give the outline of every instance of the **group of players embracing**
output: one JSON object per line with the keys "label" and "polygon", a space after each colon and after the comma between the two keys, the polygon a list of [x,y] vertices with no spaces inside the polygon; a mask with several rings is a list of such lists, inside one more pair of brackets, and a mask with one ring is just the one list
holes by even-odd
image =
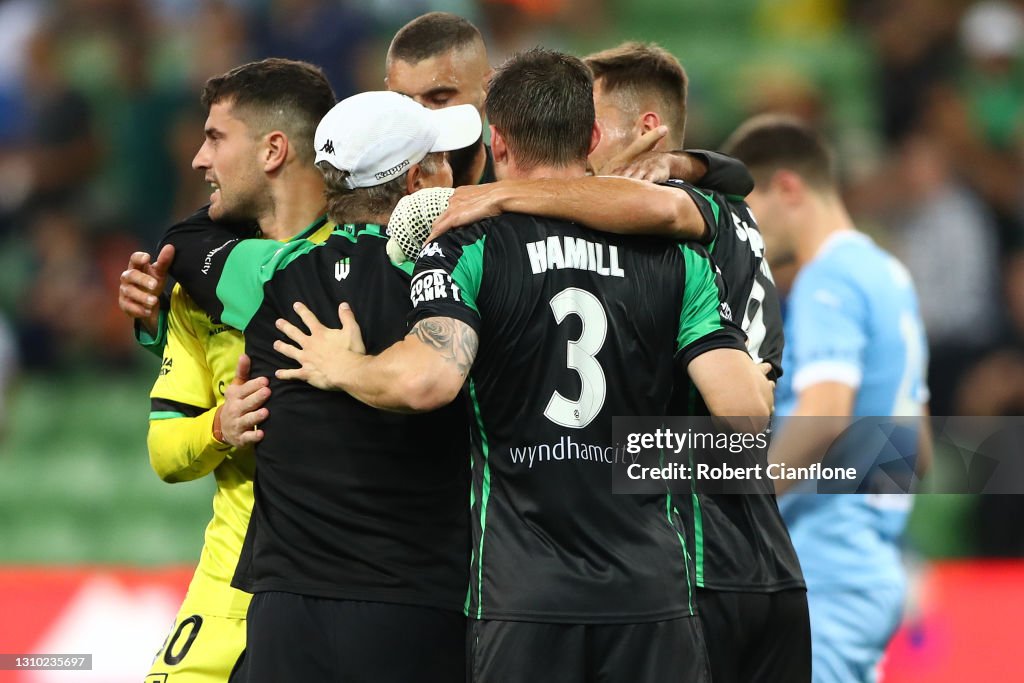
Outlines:
{"label": "group of players embracing", "polygon": [[[398,31],[387,56],[387,91],[362,93],[338,102],[319,67],[276,58],[243,65],[207,81],[205,139],[192,164],[214,186],[209,205],[167,231],[157,258],[136,252],[122,278],[120,307],[135,319],[138,341],[165,359],[151,394],[149,445],[152,467],[168,483],[215,476],[214,514],[188,595],[146,681],[309,681],[539,683],[693,681],[810,681],[812,648],[806,586],[772,489],[753,495],[672,494],[613,495],[610,465],[569,458],[531,469],[515,466],[511,449],[572,437],[575,442],[612,445],[612,416],[705,415],[746,416],[753,432],[765,429],[784,362],[781,308],[758,229],[745,200],[754,184],[743,163],[712,151],[683,151],[687,80],[680,62],[658,46],[630,42],[583,59],[537,47],[492,70],[478,29],[456,15],[431,12]],[[797,122],[767,117],[745,124],[729,144],[757,158],[780,135],[817,137]],[[391,226],[418,221],[430,240],[404,262],[387,246]],[[169,274],[176,282],[168,298],[161,293]]]}

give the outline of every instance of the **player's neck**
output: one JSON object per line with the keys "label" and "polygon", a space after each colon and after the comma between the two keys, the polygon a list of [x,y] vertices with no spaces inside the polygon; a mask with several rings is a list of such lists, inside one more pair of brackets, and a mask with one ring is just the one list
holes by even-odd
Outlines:
{"label": "player's neck", "polygon": [[545,179],[568,179],[586,176],[587,171],[585,161],[584,163],[567,166],[534,166],[522,169],[512,164],[508,167],[505,177],[524,180]]}
{"label": "player's neck", "polygon": [[477,185],[483,175],[487,161],[487,156],[484,144],[482,140],[477,147],[477,151],[473,158],[472,162],[459,174],[459,177],[453,179],[453,186],[458,187],[464,185]]}
{"label": "player's neck", "polygon": [[286,181],[282,178],[277,182],[272,184],[270,200],[266,210],[259,218],[260,229],[265,237],[278,240],[285,240],[293,237],[309,226],[325,213],[325,205],[323,184],[318,171],[314,173],[302,173]]}
{"label": "player's neck", "polygon": [[382,226],[386,226],[390,220],[391,212],[374,214],[368,213],[355,213],[350,217],[346,217],[345,222],[357,225],[370,224]]}
{"label": "player's neck", "polygon": [[803,237],[798,241],[797,259],[802,266],[817,256],[827,241],[838,233],[857,230],[841,199],[837,196],[824,196],[816,198],[808,208],[806,224],[803,230]]}

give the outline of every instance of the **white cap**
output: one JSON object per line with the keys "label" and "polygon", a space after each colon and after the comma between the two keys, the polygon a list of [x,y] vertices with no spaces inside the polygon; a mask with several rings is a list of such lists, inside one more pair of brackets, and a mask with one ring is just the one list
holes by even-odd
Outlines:
{"label": "white cap", "polygon": [[474,106],[466,104],[434,110],[428,109],[406,96],[391,91],[374,91],[361,93],[345,99],[334,106],[319,123],[314,139],[316,153],[315,162],[326,161],[337,169],[349,172],[348,184],[351,189],[380,185],[406,172],[411,165],[418,163],[429,153],[449,151],[468,147],[480,139],[482,128],[480,114]]}

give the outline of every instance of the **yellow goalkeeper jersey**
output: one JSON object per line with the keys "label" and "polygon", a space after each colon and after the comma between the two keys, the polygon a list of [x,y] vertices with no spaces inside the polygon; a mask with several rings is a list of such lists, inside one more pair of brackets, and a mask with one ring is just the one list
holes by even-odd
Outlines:
{"label": "yellow goalkeeper jersey", "polygon": [[[253,479],[255,464],[252,448],[236,449],[213,438],[212,425],[217,407],[223,403],[225,388],[233,381],[239,357],[244,350],[244,338],[238,330],[213,321],[179,285],[172,292],[165,345],[159,374],[150,395],[151,407],[148,443],[151,466],[167,482],[191,481],[212,473],[216,482],[213,504],[213,516],[206,529],[204,547],[181,611],[244,619],[251,596],[230,586],[242,546],[253,504]],[[317,242],[324,242],[336,226],[322,217],[297,236]]]}

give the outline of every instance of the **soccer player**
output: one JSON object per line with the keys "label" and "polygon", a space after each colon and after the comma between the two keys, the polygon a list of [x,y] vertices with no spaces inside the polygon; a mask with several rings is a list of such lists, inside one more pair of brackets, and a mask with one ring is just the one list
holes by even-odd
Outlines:
{"label": "soccer player", "polygon": [[[810,677],[810,639],[805,590],[798,559],[769,484],[762,495],[700,495],[696,500],[696,580],[700,618],[704,627],[713,677],[717,681],[807,681]],[[662,180],[688,173],[694,157],[660,151],[681,148],[684,138],[687,82],[685,71],[671,54],[656,46],[632,42],[584,58],[595,76],[594,97],[600,141],[589,157],[592,167],[613,167],[630,176]],[[704,152],[711,171],[702,180],[740,188],[725,194],[670,181],[666,184],[684,190],[700,208],[710,229],[708,248],[720,268],[727,288],[727,303],[747,336],[747,350],[755,361],[770,363],[773,378],[781,374],[783,345],[782,321],[777,294],[756,222],[739,195],[750,190],[722,155]],[[631,197],[631,189],[606,186],[582,200],[578,196],[586,190],[577,180],[506,181],[480,188],[459,188],[451,200],[448,212],[435,223],[434,234],[504,211],[533,213],[587,223],[575,204],[586,203],[604,212],[614,231],[630,231],[639,227],[632,220],[652,209]],[[707,414],[707,407],[684,375],[679,378],[672,414]],[[653,153],[641,155],[637,163],[629,163],[631,146],[660,128],[666,129]],[[666,222],[663,234],[686,238]],[[653,233],[657,224],[643,227]]]}
{"label": "soccer player", "polygon": [[[397,415],[374,410],[343,394],[317,391],[307,384],[271,380],[263,438],[256,447],[255,504],[233,585],[254,595],[248,613],[247,681],[420,681],[446,683],[464,679],[465,619],[461,611],[467,585],[468,522],[465,499],[468,493],[467,423],[456,406],[423,416]],[[342,226],[322,245],[300,240],[281,245],[261,240],[241,240],[217,226],[171,230],[165,239],[177,252],[170,272],[212,317],[243,331],[254,375],[272,377],[281,360],[272,348],[277,317],[295,317],[291,303],[302,298],[321,315],[336,313],[339,301],[349,300],[365,319],[367,348],[379,351],[405,335],[410,269],[393,266],[385,254],[385,225],[398,199],[419,188],[451,185],[451,171],[442,152],[466,146],[479,137],[480,117],[469,105],[432,111],[395,92],[356,95],[341,102],[321,120],[315,135],[316,162],[325,179],[328,216]]]}
{"label": "soccer player", "polygon": [[[810,639],[805,588],[797,556],[782,520],[772,491],[768,487],[762,495],[695,494],[695,516],[699,531],[696,557],[699,612],[707,641],[713,679],[717,682],[808,681],[810,676]],[[667,149],[681,149],[686,117],[686,75],[674,56],[656,46],[630,42],[584,59],[595,75],[595,106],[602,129],[602,142],[590,157],[596,166],[615,155],[648,128],[668,123]],[[773,379],[782,374],[783,333],[779,302],[757,223],[740,196],[714,193],[700,201],[702,192],[670,180],[675,185],[694,194],[715,232],[708,249],[721,269],[728,293],[727,303],[747,337],[747,351],[756,362],[769,362]],[[707,406],[691,383],[683,377],[675,397],[674,414],[707,414]],[[649,162],[664,161],[679,163],[675,154],[645,155]],[[675,179],[677,168],[665,169]]]}
{"label": "soccer player", "polygon": [[[840,198],[832,153],[818,133],[795,119],[767,115],[747,121],[728,140],[724,149],[748,164],[757,185],[748,200],[759,219],[772,265],[792,264],[797,274],[787,298],[785,371],[778,388],[778,416],[829,416],[840,419],[819,420],[820,429],[832,430],[813,439],[784,421],[770,452],[770,460],[798,467],[811,464],[822,452],[818,444],[833,441],[852,419],[861,416],[923,416],[927,390],[925,385],[926,347],[916,294],[906,268],[855,227]],[[875,681],[875,668],[900,621],[905,587],[898,542],[909,512],[909,497],[897,495],[792,495],[782,496],[779,504],[796,546],[807,583],[813,648],[813,680],[818,683]]]}
{"label": "soccer player", "polygon": [[[483,118],[486,87],[491,70],[484,41],[478,29],[469,21],[457,15],[445,12],[430,12],[410,21],[396,33],[387,52],[385,85],[387,89],[407,95],[429,109],[437,109],[460,104],[472,104]],[[481,136],[466,148],[449,152],[449,159],[453,172],[455,186],[494,182],[493,163],[490,149],[484,142],[481,128]]]}
{"label": "soccer player", "polygon": [[[191,481],[212,474],[216,482],[213,500],[213,516],[207,528],[201,557],[174,625],[149,674],[146,681],[198,682],[226,681],[245,649],[245,616],[251,596],[230,586],[253,504],[252,484],[254,463],[251,448],[236,449],[223,442],[219,424],[226,386],[232,382],[244,346],[241,333],[206,315],[178,285],[174,288],[163,325],[166,335],[160,372],[152,390],[148,443],[152,467],[165,482]],[[238,236],[251,236],[256,228],[265,237],[282,240],[296,235],[323,240],[330,231],[324,214],[323,181],[313,165],[313,133],[319,120],[334,105],[334,93],[320,69],[306,63],[280,59],[269,59],[244,65],[206,81],[201,100],[208,110],[204,143],[192,163],[214,186],[210,205],[185,222],[204,224],[215,218]],[[157,262],[163,271],[171,253],[168,249]],[[152,291],[162,290],[162,283],[152,283]]]}
{"label": "soccer player", "polygon": [[[412,281],[413,327],[408,337],[378,355],[364,356],[353,310],[341,309],[342,330],[328,330],[300,306],[309,335],[284,320],[278,325],[299,347],[279,342],[274,347],[303,365],[277,374],[347,391],[369,404],[397,411],[433,409],[451,402],[467,380],[473,416],[473,540],[467,613],[472,619],[469,664],[474,681],[708,681],[703,640],[694,612],[693,569],[687,550],[687,520],[667,495],[612,496],[610,467],[617,459],[611,432],[612,415],[665,415],[672,389],[672,365],[683,364],[716,414],[768,417],[771,389],[745,351],[739,331],[721,318],[719,292],[710,262],[701,251],[674,242],[618,237],[565,222],[519,214],[507,214],[443,236],[422,250]],[[538,48],[510,60],[494,75],[486,103],[498,178],[583,177],[588,153],[597,141],[590,71],[576,58]],[[656,191],[687,198],[686,194],[648,184]],[[691,213],[703,224],[696,206],[688,200]]]}

